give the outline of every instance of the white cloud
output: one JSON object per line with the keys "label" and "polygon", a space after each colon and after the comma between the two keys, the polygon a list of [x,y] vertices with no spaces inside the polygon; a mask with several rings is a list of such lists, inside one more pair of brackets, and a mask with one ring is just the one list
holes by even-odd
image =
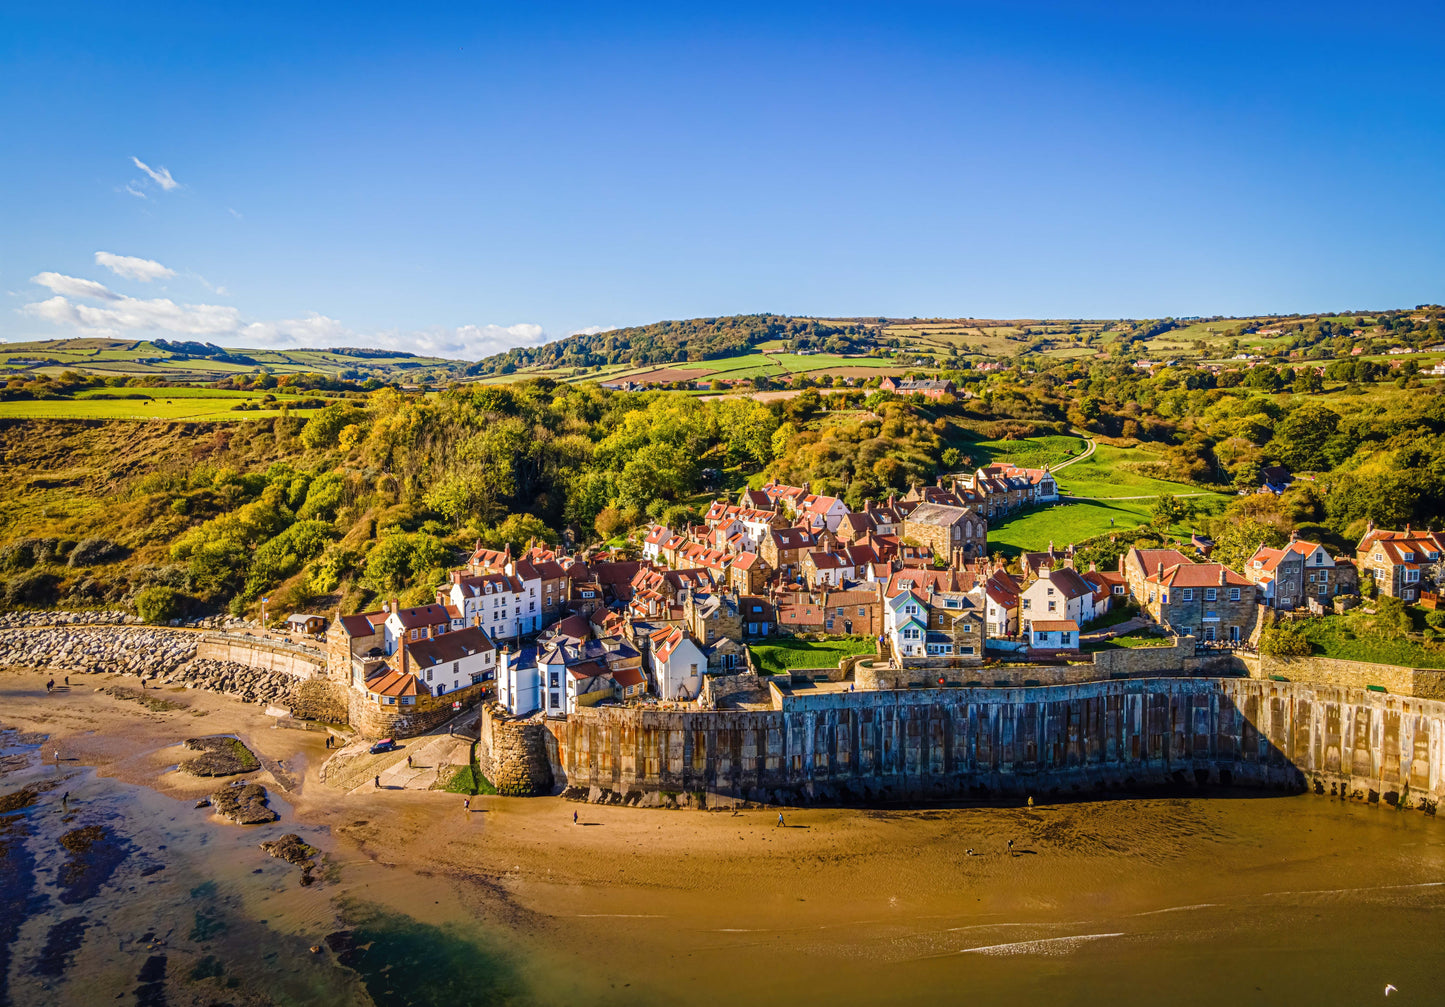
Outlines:
{"label": "white cloud", "polygon": [[46,271],[31,278],[32,282],[48,288],[55,294],[73,297],[104,300],[119,300],[121,296],[110,290],[99,282]]}
{"label": "white cloud", "polygon": [[[420,330],[391,330],[367,335],[356,332],[338,320],[316,312],[298,318],[269,321],[246,321],[236,307],[208,304],[179,304],[167,298],[141,299],[118,294],[99,282],[44,271],[31,279],[57,296],[27,304],[19,310],[31,317],[87,335],[117,336],[150,333],[187,338],[202,338],[235,348],[371,346],[455,359],[477,359],[517,346],[541,344],[549,337],[542,327],[534,323],[468,325]],[[113,259],[144,263],[174,276],[173,272],[151,261],[112,255]]]}
{"label": "white cloud", "polygon": [[122,190],[140,199],[149,199],[147,195],[139,186],[137,182],[127,182]]}
{"label": "white cloud", "polygon": [[242,214],[233,208],[228,208],[228,212],[235,218],[239,220],[244,218],[243,214]]}
{"label": "white cloud", "polygon": [[613,326],[589,326],[584,328],[573,330],[567,333],[569,336],[574,335],[592,335],[601,333],[611,331],[616,327]]}
{"label": "white cloud", "polygon": [[160,279],[172,278],[176,275],[174,271],[155,261],[131,256],[118,255],[98,250],[95,254],[95,262],[120,276],[144,282]]}
{"label": "white cloud", "polygon": [[171,191],[180,187],[180,183],[175,180],[168,169],[161,167],[153,169],[137,157],[132,156],[133,163],[150,177],[163,191]]}

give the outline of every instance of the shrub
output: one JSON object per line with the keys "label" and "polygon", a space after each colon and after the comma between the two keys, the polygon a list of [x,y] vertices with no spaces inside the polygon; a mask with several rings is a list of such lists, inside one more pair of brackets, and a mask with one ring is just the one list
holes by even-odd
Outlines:
{"label": "shrub", "polygon": [[7,607],[40,607],[52,605],[55,601],[58,578],[51,574],[37,571],[33,571],[17,575],[5,584],[4,599]]}
{"label": "shrub", "polygon": [[1277,657],[1296,657],[1307,656],[1312,653],[1312,645],[1306,636],[1299,630],[1282,626],[1276,626],[1265,631],[1260,640],[1259,650],[1263,655]]}
{"label": "shrub", "polygon": [[184,595],[172,588],[161,586],[152,586],[143,590],[136,595],[134,604],[138,615],[147,623],[161,624],[180,617],[184,609]]}
{"label": "shrub", "polygon": [[1445,629],[1445,610],[1435,610],[1428,612],[1425,616],[1425,622],[1431,627],[1437,629]]}
{"label": "shrub", "polygon": [[125,549],[106,539],[98,537],[92,537],[81,540],[70,553],[69,565],[73,567],[83,567],[113,562],[122,558],[125,554]]}

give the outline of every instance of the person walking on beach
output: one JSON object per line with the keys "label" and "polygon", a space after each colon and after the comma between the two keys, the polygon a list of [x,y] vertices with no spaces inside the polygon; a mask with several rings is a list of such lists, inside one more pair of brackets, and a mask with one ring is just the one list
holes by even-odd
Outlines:
{"label": "person walking on beach", "polygon": [[574,809],[573,818],[573,822],[574,826],[578,824],[578,812]]}
{"label": "person walking on beach", "polygon": [[1008,842],[1008,851],[1011,856],[1013,853],[1014,842],[1011,838]]}
{"label": "person walking on beach", "polygon": [[65,810],[68,808],[68,804],[69,792],[67,791],[62,794],[62,809]]}
{"label": "person walking on beach", "polygon": [[54,684],[53,678],[46,683],[47,694],[52,694]]}
{"label": "person walking on beach", "polygon": [[64,676],[64,684],[68,689],[70,685],[68,676]]}
{"label": "person walking on beach", "polygon": [[379,774],[374,777],[374,789],[379,789],[380,786],[379,781]]}
{"label": "person walking on beach", "polygon": [[408,754],[407,759],[407,763],[408,769],[413,768],[412,756]]}
{"label": "person walking on beach", "polygon": [[465,796],[464,801],[464,812],[469,814],[470,808],[470,798]]}
{"label": "person walking on beach", "polygon": [[777,825],[779,827],[785,827],[784,818],[783,813],[780,811],[778,816]]}

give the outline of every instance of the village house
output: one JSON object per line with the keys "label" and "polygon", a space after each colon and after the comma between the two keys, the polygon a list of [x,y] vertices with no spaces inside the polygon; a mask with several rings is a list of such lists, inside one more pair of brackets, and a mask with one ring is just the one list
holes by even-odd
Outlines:
{"label": "village house", "polygon": [[1026,585],[1020,595],[1020,608],[1019,623],[1024,633],[1030,633],[1034,620],[1053,622],[1068,620],[1078,625],[1086,624],[1095,618],[1094,603],[1094,589],[1070,567],[1064,566],[1054,569],[1044,566],[1038,570],[1038,578]]}
{"label": "village house", "polygon": [[1192,562],[1191,558],[1174,549],[1140,549],[1131,547],[1119,559],[1118,571],[1123,577],[1130,595],[1139,606],[1144,609],[1147,596],[1145,581],[1164,568]]}
{"label": "village house", "polygon": [[1245,565],[1244,575],[1259,588],[1259,598],[1268,607],[1285,610],[1306,607],[1311,600],[1323,606],[1340,591],[1335,562],[1322,545],[1292,538],[1289,544],[1281,549],[1260,546]]}
{"label": "village house", "polygon": [[786,581],[795,581],[801,576],[803,555],[808,551],[817,548],[819,543],[816,537],[805,528],[774,529],[761,544],[758,552],[777,576]]}
{"label": "village house", "polygon": [[845,590],[822,591],[817,602],[823,617],[823,631],[830,634],[848,636],[855,635],[877,637],[884,632],[882,604],[882,585],[877,583]]}
{"label": "village house", "polygon": [[734,557],[728,572],[728,585],[737,594],[759,594],[765,592],[772,570],[767,561],[755,552],[743,552]]}
{"label": "village house", "polygon": [[916,394],[935,401],[946,395],[953,396],[957,394],[957,388],[951,380],[943,379],[922,379],[896,378],[890,375],[883,378],[879,385],[879,389],[906,396]]}
{"label": "village house", "polygon": [[703,675],[707,666],[706,657],[697,645],[681,627],[669,627],[654,632],[650,637],[650,651],[649,658],[654,693],[664,700],[694,700],[701,689]]}
{"label": "village house", "polygon": [[761,595],[741,595],[738,602],[742,623],[744,637],[765,637],[771,635],[776,627],[775,609],[771,600]]}
{"label": "village house", "polygon": [[1434,591],[1436,570],[1445,549],[1445,534],[1432,531],[1412,532],[1408,524],[1403,531],[1391,531],[1369,527],[1356,549],[1356,566],[1361,573],[1368,572],[1373,577],[1376,588],[1380,594],[1411,602],[1419,600],[1421,588]]}
{"label": "village house", "polygon": [[1244,576],[1220,564],[1179,563],[1156,571],[1145,579],[1145,600],[1142,607],[1156,623],[1180,636],[1193,636],[1204,641],[1225,641],[1237,643],[1248,639],[1254,630],[1258,609],[1255,586]]}
{"label": "village house", "polygon": [[838,551],[819,551],[815,550],[804,553],[801,565],[802,573],[805,582],[810,589],[818,590],[824,587],[839,588],[847,581],[857,579],[856,566],[848,556]]}
{"label": "village house", "polygon": [[981,515],[971,510],[947,505],[924,503],[913,510],[903,521],[902,536],[930,549],[935,556],[948,557],[950,565],[959,565],[987,554],[987,523]]}
{"label": "village house", "polygon": [[1034,621],[1028,632],[1030,650],[1036,652],[1048,652],[1052,653],[1078,651],[1079,625],[1073,620],[1041,620]]}
{"label": "village house", "polygon": [[885,504],[867,503],[862,511],[849,512],[843,516],[836,529],[838,540],[843,543],[859,541],[871,536],[896,536],[906,511],[896,506],[896,502],[891,496]]}
{"label": "village house", "polygon": [[442,635],[450,631],[452,624],[451,616],[443,605],[427,605],[403,609],[393,598],[383,624],[385,640],[384,649],[388,655],[394,654],[403,642],[413,642]]}
{"label": "village house", "polygon": [[684,625],[691,636],[704,648],[724,638],[742,639],[742,618],[739,608],[737,595],[719,591],[709,593],[685,592],[681,595],[684,609]]}
{"label": "village house", "polygon": [[808,494],[797,504],[796,519],[798,524],[807,528],[815,534],[825,531],[836,532],[843,517],[849,513],[848,507],[837,497]]}
{"label": "village house", "polygon": [[1013,638],[1018,634],[1019,626],[1018,618],[1020,585],[1018,579],[1004,571],[997,571],[984,581],[985,600],[985,618],[987,635],[992,638]]}
{"label": "village house", "polygon": [[436,637],[403,644],[400,667],[403,672],[410,672],[426,683],[431,694],[437,696],[494,679],[496,647],[483,629],[468,627]]}

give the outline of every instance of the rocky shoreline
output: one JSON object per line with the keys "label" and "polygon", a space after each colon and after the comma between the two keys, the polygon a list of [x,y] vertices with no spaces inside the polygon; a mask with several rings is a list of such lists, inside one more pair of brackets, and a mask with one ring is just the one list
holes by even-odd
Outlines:
{"label": "rocky shoreline", "polygon": [[19,613],[9,613],[0,619],[0,667],[53,671],[58,674],[78,673],[134,675],[148,685],[180,685],[232,696],[245,702],[286,705],[300,679],[287,673],[237,663],[196,657],[199,634],[177,629],[116,623],[98,625],[93,622],[62,628],[49,623],[47,628],[17,628],[4,621]]}

